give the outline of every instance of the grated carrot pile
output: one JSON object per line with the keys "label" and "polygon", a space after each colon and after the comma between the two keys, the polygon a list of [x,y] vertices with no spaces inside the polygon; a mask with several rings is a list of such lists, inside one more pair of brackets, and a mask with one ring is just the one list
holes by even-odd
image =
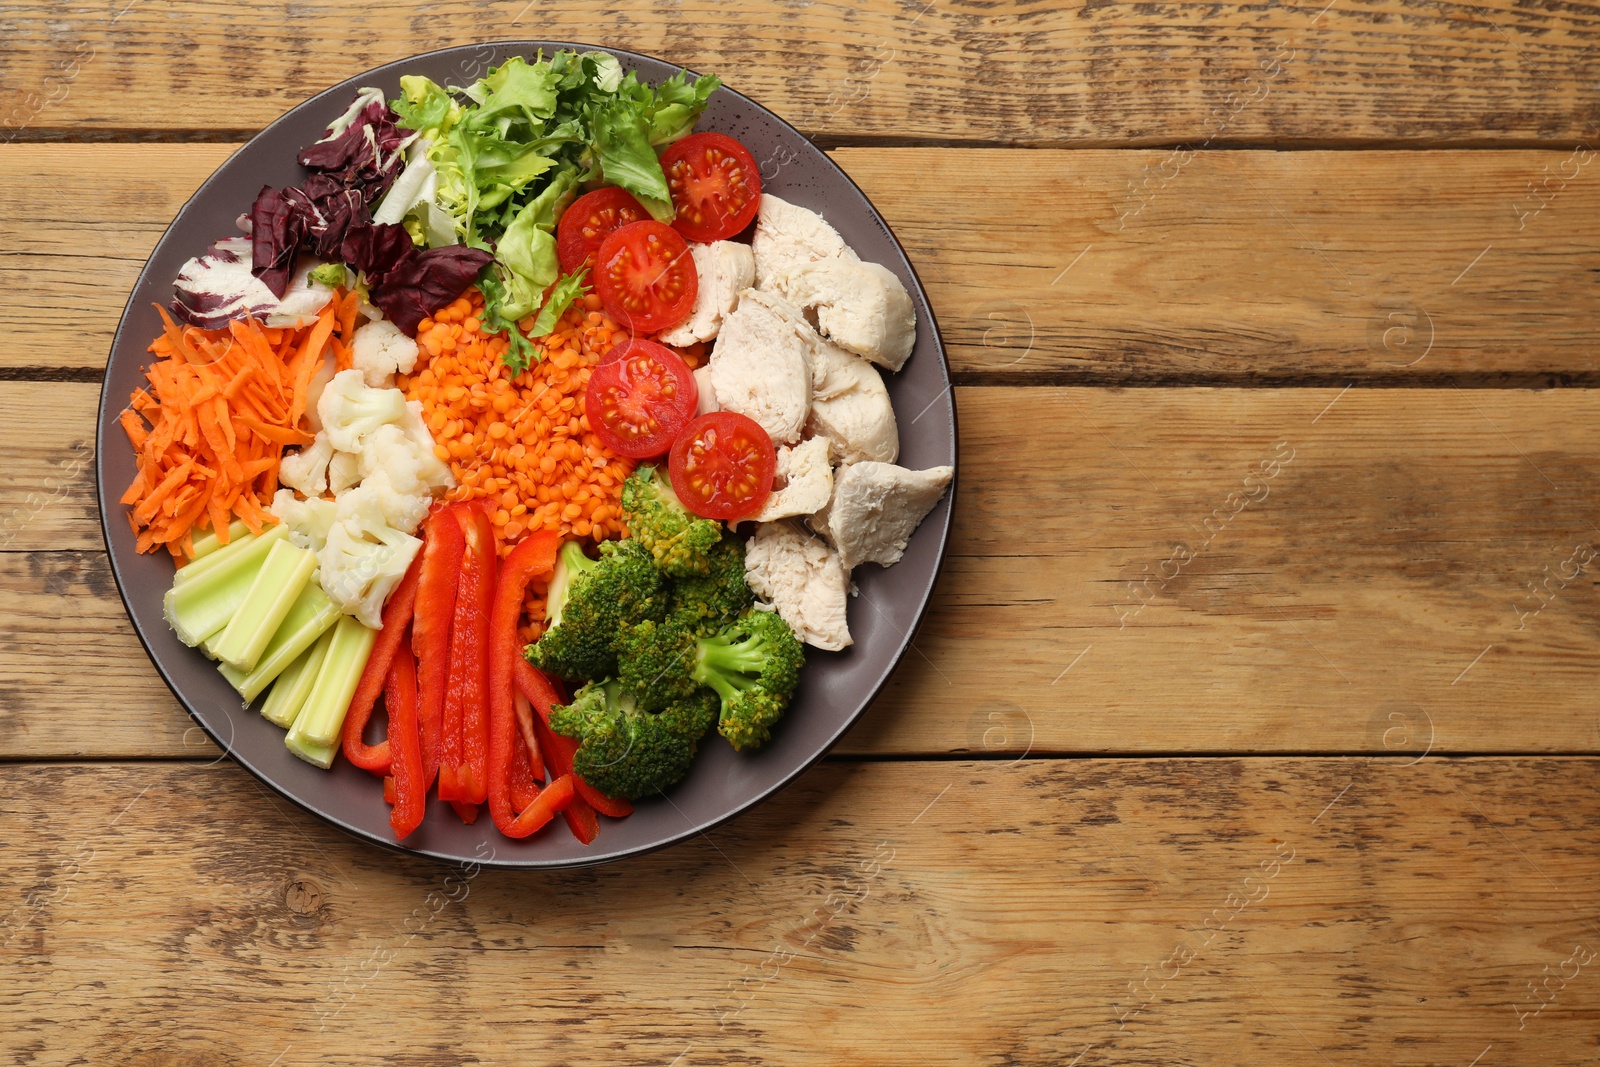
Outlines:
{"label": "grated carrot pile", "polygon": [[176,325],[162,308],[163,332],[148,348],[158,358],[145,372],[152,389],[135,389],[120,421],[137,455],[138,474],[120,501],[131,506],[128,516],[141,553],[164,547],[181,562],[193,556],[192,530],[213,529],[223,544],[234,516],[255,532],[274,520],[266,509],[276,491],[279,465],[284,446],[310,444],[311,436],[300,428],[312,376],[330,342],[342,352],[353,329],[356,298],[354,293],[333,299],[313,323],[301,329],[270,329],[255,320],[234,321],[228,328],[210,331]]}

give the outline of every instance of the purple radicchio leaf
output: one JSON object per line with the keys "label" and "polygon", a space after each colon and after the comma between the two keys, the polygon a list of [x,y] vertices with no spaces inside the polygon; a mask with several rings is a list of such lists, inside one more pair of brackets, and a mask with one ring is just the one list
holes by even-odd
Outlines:
{"label": "purple radicchio leaf", "polygon": [[408,336],[415,336],[420,322],[455,300],[493,259],[492,253],[460,244],[425,250],[412,249],[389,271],[372,278],[371,301]]}
{"label": "purple radicchio leaf", "polygon": [[252,209],[251,254],[252,261],[251,272],[264,283],[274,296],[282,299],[294,270],[296,255],[307,230],[307,218],[284,193],[265,185],[258,194]]}

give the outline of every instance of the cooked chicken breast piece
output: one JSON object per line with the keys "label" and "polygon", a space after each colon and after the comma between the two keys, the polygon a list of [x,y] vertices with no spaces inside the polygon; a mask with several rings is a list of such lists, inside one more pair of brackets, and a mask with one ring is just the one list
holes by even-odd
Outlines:
{"label": "cooked chicken breast piece", "polygon": [[844,463],[853,463],[869,460],[891,463],[898,459],[898,431],[892,403],[879,371],[868,362],[819,337],[812,351],[813,383],[813,404],[806,428],[813,436],[825,436],[832,442],[834,458]]}
{"label": "cooked chicken breast piece", "polygon": [[751,588],[761,600],[771,605],[804,643],[826,650],[840,650],[853,643],[847,622],[848,571],[842,566],[839,555],[824,542],[788,521],[761,523],[746,546],[746,576]]}
{"label": "cooked chicken breast piece", "polygon": [[698,291],[693,311],[688,319],[659,335],[661,343],[682,347],[715,338],[725,317],[734,310],[740,292],[752,286],[754,279],[754,258],[750,246],[732,241],[718,241],[709,244],[691,243],[690,249],[698,277]]}
{"label": "cooked chicken breast piece", "polygon": [[697,388],[697,401],[696,416],[720,410],[716,397],[709,364],[693,370],[693,375]]}
{"label": "cooked chicken breast piece", "polygon": [[772,287],[800,309],[815,309],[820,332],[845,349],[895,372],[902,368],[914,347],[916,327],[914,310],[907,289],[897,276],[879,264],[839,259],[826,259],[790,267],[774,279]]}
{"label": "cooked chicken breast piece", "polygon": [[744,414],[763,426],[775,444],[793,444],[799,440],[811,406],[811,355],[816,335],[797,308],[772,294],[749,288],[741,294],[736,309],[724,321],[709,363],[711,384],[720,409]]}
{"label": "cooked chicken breast piece", "polygon": [[769,522],[788,517],[811,515],[826,506],[832,495],[833,477],[830,461],[830,440],[824,437],[813,437],[793,446],[780,447],[777,451],[775,483],[781,480],[781,487],[776,485],[762,508],[753,518],[758,522]]}
{"label": "cooked chicken breast piece", "polygon": [[863,562],[875,562],[887,567],[899,561],[912,533],[942,496],[953,478],[953,468],[945,465],[917,472],[889,463],[867,461],[842,467],[835,475],[833,495],[827,507],[812,517],[810,526],[826,535],[835,547],[847,572]]}
{"label": "cooked chicken breast piece", "polygon": [[788,269],[820,260],[838,258],[853,262],[859,259],[834,228],[818,213],[783,200],[770,193],[763,193],[751,246],[754,258],[756,288],[785,295],[781,287],[775,287],[775,279]]}

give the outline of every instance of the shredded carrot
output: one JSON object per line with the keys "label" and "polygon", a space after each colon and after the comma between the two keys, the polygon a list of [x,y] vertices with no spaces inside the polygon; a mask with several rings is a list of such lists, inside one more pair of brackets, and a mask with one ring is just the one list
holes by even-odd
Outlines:
{"label": "shredded carrot", "polygon": [[[148,348],[157,359],[145,371],[150,389],[136,389],[119,419],[137,455],[138,473],[122,498],[141,553],[165,547],[181,562],[193,556],[192,530],[213,529],[225,543],[229,524],[237,517],[255,533],[273,520],[266,508],[277,488],[277,476],[284,446],[308,444],[312,438],[301,426],[310,381],[334,332],[349,322],[338,338],[347,345],[358,297],[336,297],[310,327],[272,330],[255,320],[236,321],[217,331],[177,326],[162,308],[163,332]],[[350,316],[339,319],[346,304]]]}
{"label": "shredded carrot", "polygon": [[568,311],[554,332],[536,341],[545,357],[514,378],[501,360],[508,343],[504,336],[482,333],[483,298],[477,289],[473,289],[419,325],[417,340],[424,356],[416,370],[397,379],[409,399],[419,400],[438,455],[449,462],[458,484],[448,495],[453,500],[484,499],[492,503],[491,514],[502,552],[507,552],[527,531],[552,530],[564,536],[604,540],[625,534],[620,504],[621,486],[635,464],[608,451],[590,430],[583,406],[584,390],[593,366],[626,332],[600,311],[600,301],[592,295]]}

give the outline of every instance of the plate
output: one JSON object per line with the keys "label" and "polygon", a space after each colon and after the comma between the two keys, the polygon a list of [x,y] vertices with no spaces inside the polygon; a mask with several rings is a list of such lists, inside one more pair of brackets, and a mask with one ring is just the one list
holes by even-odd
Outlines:
{"label": "plate", "polygon": [[[714,734],[707,736],[689,776],[665,797],[641,802],[627,820],[601,819],[601,833],[589,847],[576,842],[560,820],[524,842],[505,839],[485,816],[469,827],[433,797],[423,824],[402,846],[393,839],[379,781],[340,758],[329,772],[297,760],[284,746],[284,732],[245,706],[207,658],[180,643],[163,618],[162,599],[174,572],[167,554],[139,555],[119,498],[136,474],[133,454],[117,420],[148,363],[147,345],[162,329],[153,305],[169,303],[180,265],[219,238],[238,233],[235,223],[264,183],[283,188],[303,180],[294,156],[346,108],[358,87],[377,86],[394,99],[402,74],[425,74],[441,84],[467,85],[510,56],[593,46],[547,41],[515,41],[440,50],[376,68],[323,92],[282,116],[227,160],[181,209],[152,254],[129,299],[109,355],[97,424],[97,489],[112,571],[134,627],[159,673],[189,714],[238,763],[285,798],[355,836],[384,846],[447,860],[517,868],[558,868],[604,863],[653,850],[701,833],[776,793],[822,756],[870,704],[904,655],[925,611],[946,549],[955,486],[918,528],[901,563],[887,569],[868,564],[854,572],[860,593],[848,605],[854,646],[838,654],[807,648],[807,664],[790,709],[765,749],[740,754]],[[946,359],[928,300],[903,250],[869,200],[838,166],[786,121],[730,88],[718,89],[696,128],[731,134],[749,147],[761,165],[764,189],[822,214],[865,260],[882,263],[902,279],[915,305],[918,327],[915,351],[901,373],[884,375],[900,422],[901,464],[916,469],[957,462],[955,413]],[[643,55],[608,49],[643,80],[657,84],[681,68]],[[739,73],[733,68],[716,73],[736,85]]]}

